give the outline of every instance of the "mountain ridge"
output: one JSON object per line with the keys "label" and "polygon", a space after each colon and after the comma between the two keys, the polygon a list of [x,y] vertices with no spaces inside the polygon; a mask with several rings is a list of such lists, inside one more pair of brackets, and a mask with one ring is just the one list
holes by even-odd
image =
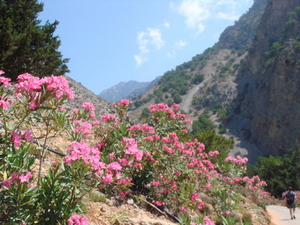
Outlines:
{"label": "mountain ridge", "polygon": [[127,98],[131,100],[137,97],[138,96],[143,94],[153,87],[159,78],[160,77],[158,77],[153,80],[154,81],[142,82],[131,80],[127,82],[120,82],[110,88],[106,89],[99,94],[97,95],[100,97],[111,103],[120,101],[122,99]]}

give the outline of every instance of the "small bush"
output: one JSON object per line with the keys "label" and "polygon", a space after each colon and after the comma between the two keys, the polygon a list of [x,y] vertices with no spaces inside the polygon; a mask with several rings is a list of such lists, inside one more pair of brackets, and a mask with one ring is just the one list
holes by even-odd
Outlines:
{"label": "small bush", "polygon": [[91,192],[90,195],[90,199],[94,202],[104,202],[105,204],[106,200],[105,196],[99,193],[95,192]]}

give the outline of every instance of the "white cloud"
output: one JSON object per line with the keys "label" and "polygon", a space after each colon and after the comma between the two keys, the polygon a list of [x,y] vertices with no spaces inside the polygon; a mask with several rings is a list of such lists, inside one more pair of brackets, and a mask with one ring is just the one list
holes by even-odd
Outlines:
{"label": "white cloud", "polygon": [[[232,20],[237,20],[241,14],[237,13],[239,8],[246,4],[244,0],[243,1],[239,0],[182,0],[180,4],[176,8],[173,2],[171,6],[177,10],[177,12],[185,17],[185,23],[187,27],[196,31],[196,35],[202,33],[205,29],[205,21],[215,18],[221,19]],[[247,3],[250,0],[246,0]]]}
{"label": "white cloud", "polygon": [[170,27],[170,23],[168,22],[164,22],[164,27],[169,28]]}
{"label": "white cloud", "polygon": [[134,55],[134,59],[136,60],[137,66],[143,65],[141,64],[147,60],[146,54],[147,55],[150,51],[149,49],[154,47],[157,50],[161,49],[164,46],[165,42],[162,38],[161,36],[161,32],[159,29],[151,28],[147,28],[147,31],[144,31],[138,32],[137,37],[137,42],[139,46],[139,53],[138,55]]}
{"label": "white cloud", "polygon": [[181,40],[179,40],[176,44],[175,42],[175,46],[179,47],[183,47],[187,45],[187,42],[185,42]]}
{"label": "white cloud", "polygon": [[136,60],[136,66],[138,66],[142,65],[143,62],[147,61],[147,58],[143,57],[139,55],[134,55],[134,59]]}
{"label": "white cloud", "polygon": [[161,33],[159,29],[156,29],[148,28],[148,36],[150,37],[151,41],[151,42],[155,47],[158,50],[162,47],[164,46],[165,42],[161,37]]}
{"label": "white cloud", "polygon": [[167,57],[175,57],[176,56],[176,52],[174,50],[172,51],[167,53]]}
{"label": "white cloud", "polygon": [[201,4],[202,0],[185,0],[181,2],[181,4],[177,7],[177,11],[182,15],[186,17],[186,18],[185,22],[188,28],[196,29],[198,34],[202,32],[203,32],[205,25],[204,27],[203,21],[207,20],[210,16],[210,11],[206,4]]}

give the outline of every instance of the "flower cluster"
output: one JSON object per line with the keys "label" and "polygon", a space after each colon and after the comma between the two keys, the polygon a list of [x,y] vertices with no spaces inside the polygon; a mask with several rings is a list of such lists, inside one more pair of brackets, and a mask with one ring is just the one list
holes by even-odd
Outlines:
{"label": "flower cluster", "polygon": [[[33,176],[31,173],[32,172],[27,171],[25,174],[21,174],[18,172],[14,172],[11,174],[11,178],[6,180],[4,180],[2,181],[2,185],[5,187],[9,187],[14,184],[13,183],[14,181],[22,183],[28,183]],[[29,183],[28,187],[31,187],[35,184],[31,183],[31,184]]]}
{"label": "flower cluster", "polygon": [[232,162],[237,164],[240,165],[244,164],[248,162],[248,158],[244,157],[243,159],[241,156],[238,156],[235,158],[231,156],[228,157],[224,160],[227,162]]}
{"label": "flower cluster", "polygon": [[26,129],[23,135],[22,136],[20,131],[13,131],[11,132],[12,134],[11,138],[12,142],[16,148],[20,147],[22,143],[22,141],[23,139],[30,142],[33,140],[33,137],[30,131],[31,130]]}
{"label": "flower cluster", "polygon": [[28,73],[20,74],[17,79],[19,81],[13,86],[15,87],[14,92],[15,96],[19,98],[24,97],[28,101],[28,105],[30,109],[34,110],[39,107],[46,102],[53,99],[59,100],[64,97],[68,99],[74,98],[74,94],[72,90],[68,86],[68,82],[64,77],[60,76],[55,76],[53,75],[49,77],[45,77],[41,79],[32,75]]}
{"label": "flower cluster", "polygon": [[72,215],[68,220],[68,225],[88,225],[88,219],[83,215],[79,216],[78,214],[72,214]]}

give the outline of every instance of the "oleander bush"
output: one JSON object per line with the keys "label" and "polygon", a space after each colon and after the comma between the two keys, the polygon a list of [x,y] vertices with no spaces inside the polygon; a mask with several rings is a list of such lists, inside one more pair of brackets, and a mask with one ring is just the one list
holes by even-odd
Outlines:
{"label": "oleander bush", "polygon": [[[179,109],[179,105],[174,104],[170,107],[161,103],[149,107],[151,117],[148,123],[140,125],[131,123],[126,113],[131,102],[125,99],[113,104],[117,111],[117,115],[103,115],[99,118],[95,118],[94,107],[90,102],[83,103],[81,109],[71,109],[63,107],[65,102],[75,96],[63,76],[54,76],[39,78],[26,73],[19,75],[16,83],[12,84],[8,78],[0,77],[0,95],[0,167],[1,171],[0,208],[0,224],[88,224],[82,199],[92,190],[97,190],[107,197],[116,196],[124,199],[130,194],[138,193],[144,195],[153,204],[172,211],[175,215],[189,222],[181,224],[215,224],[213,220],[229,219],[242,197],[241,189],[247,198],[262,204],[269,198],[262,190],[266,183],[257,176],[245,177],[247,158],[239,157],[216,158],[220,152],[213,150],[206,151],[205,146],[200,140],[187,138],[186,124],[191,123]],[[69,145],[62,151],[65,155],[61,161],[52,161],[47,173],[41,173],[47,149],[61,134]],[[210,197],[214,213],[211,218],[203,213],[208,204],[204,201],[203,195]],[[38,160],[39,164],[38,171],[34,170],[33,163]],[[190,212],[195,212],[197,216],[192,218]],[[36,132],[37,127],[43,128]]]}

